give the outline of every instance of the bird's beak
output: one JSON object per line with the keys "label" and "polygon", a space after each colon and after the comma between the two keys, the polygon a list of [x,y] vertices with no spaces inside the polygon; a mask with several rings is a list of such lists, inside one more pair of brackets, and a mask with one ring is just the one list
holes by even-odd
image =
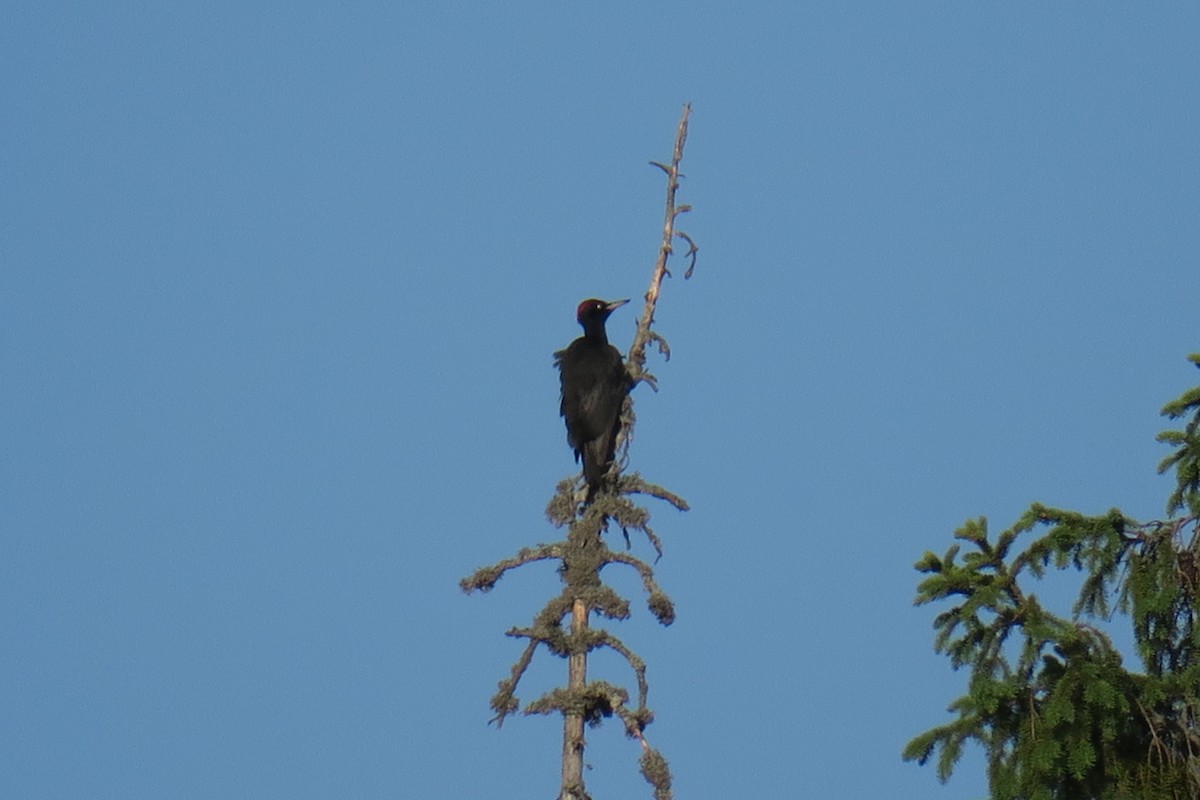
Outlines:
{"label": "bird's beak", "polygon": [[623,299],[621,300],[613,301],[606,304],[606,309],[609,314],[616,309],[626,304],[631,301],[628,299]]}

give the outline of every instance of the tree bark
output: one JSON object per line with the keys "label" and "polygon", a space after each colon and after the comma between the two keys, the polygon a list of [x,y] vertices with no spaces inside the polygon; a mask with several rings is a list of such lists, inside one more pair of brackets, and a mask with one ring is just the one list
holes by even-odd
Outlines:
{"label": "tree bark", "polygon": [[[582,713],[564,713],[564,725],[560,800],[587,800],[583,781],[584,721]],[[575,692],[581,690],[586,682],[587,653],[585,649],[570,655],[568,659],[568,691]],[[588,627],[588,609],[584,601],[575,598],[572,609],[572,637],[578,639]]]}

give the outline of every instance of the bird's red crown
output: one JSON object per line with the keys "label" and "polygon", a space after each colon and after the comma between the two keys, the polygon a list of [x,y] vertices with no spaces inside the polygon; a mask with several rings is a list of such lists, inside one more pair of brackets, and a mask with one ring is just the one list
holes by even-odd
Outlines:
{"label": "bird's red crown", "polygon": [[583,301],[578,305],[576,317],[578,322],[582,322],[585,316],[608,309],[608,303],[598,299],[592,298]]}

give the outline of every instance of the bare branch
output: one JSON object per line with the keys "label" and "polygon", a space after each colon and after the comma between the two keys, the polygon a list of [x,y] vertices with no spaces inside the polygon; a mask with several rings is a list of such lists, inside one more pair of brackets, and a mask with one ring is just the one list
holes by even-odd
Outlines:
{"label": "bare branch", "polygon": [[465,593],[476,591],[486,592],[492,589],[505,572],[525,564],[543,560],[562,558],[561,542],[548,545],[540,545],[534,548],[523,548],[513,557],[479,569],[474,573],[460,581],[460,588]]}
{"label": "bare branch", "polygon": [[[676,231],[674,235],[678,238],[682,239],[688,243],[689,247],[688,251],[683,256],[689,259],[689,265],[684,274],[684,279],[690,279],[693,273],[699,248],[687,233],[680,231]],[[690,206],[683,206],[683,210],[691,210]]]}
{"label": "bare branch", "polygon": [[[650,284],[645,296],[645,303],[627,359],[632,377],[638,379],[644,370],[646,360],[645,349],[654,320],[654,314],[663,279],[668,274],[667,263],[672,251],[672,241],[675,236],[674,223],[679,211],[674,202],[681,174],[679,168],[684,151],[691,108],[689,103],[684,105],[678,126],[670,166],[652,161],[652,165],[664,171],[668,176],[662,240]],[[687,271],[690,277],[694,263],[695,245],[688,237],[692,264]]]}
{"label": "bare branch", "polygon": [[521,678],[531,662],[534,652],[539,644],[538,640],[531,640],[518,660],[512,667],[509,678],[499,682],[499,691],[493,696],[490,707],[498,713],[490,722],[496,723],[497,727],[501,727],[505,718],[519,708],[519,699],[514,694]]}
{"label": "bare branch", "polygon": [[645,676],[646,667],[644,661],[624,644],[620,639],[606,631],[597,631],[597,638],[599,643],[612,649],[623,656],[634,672],[639,690],[638,708],[646,708],[648,692],[648,686]]}
{"label": "bare branch", "polygon": [[652,567],[641,560],[629,554],[615,551],[610,551],[607,559],[609,563],[620,563],[631,567],[639,573],[648,596],[648,607],[662,625],[671,625],[675,619],[675,614],[672,602],[657,584]]}
{"label": "bare branch", "polygon": [[622,493],[631,494],[644,494],[667,502],[680,511],[687,511],[690,507],[686,500],[660,486],[646,481],[637,473],[622,476],[619,489]]}

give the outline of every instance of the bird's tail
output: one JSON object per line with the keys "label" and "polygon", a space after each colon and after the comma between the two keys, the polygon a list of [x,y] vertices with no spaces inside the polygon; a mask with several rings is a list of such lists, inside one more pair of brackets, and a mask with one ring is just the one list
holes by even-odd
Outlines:
{"label": "bird's tail", "polygon": [[604,486],[607,472],[613,458],[612,436],[603,436],[585,443],[582,451],[583,471],[584,477],[588,487],[586,502],[590,504],[596,495]]}

